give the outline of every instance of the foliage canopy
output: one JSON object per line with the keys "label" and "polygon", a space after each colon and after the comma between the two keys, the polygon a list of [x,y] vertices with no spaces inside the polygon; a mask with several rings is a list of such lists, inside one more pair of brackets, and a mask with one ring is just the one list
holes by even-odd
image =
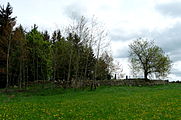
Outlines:
{"label": "foliage canopy", "polygon": [[136,74],[141,71],[142,72],[144,73],[144,77],[147,81],[149,75],[150,77],[154,75],[158,78],[161,77],[165,77],[169,74],[171,67],[171,62],[170,58],[166,55],[165,54],[161,48],[156,45],[155,45],[153,41],[149,41],[142,38],[139,38],[129,45],[130,49],[129,51],[129,55],[131,64],[131,67],[134,73]]}

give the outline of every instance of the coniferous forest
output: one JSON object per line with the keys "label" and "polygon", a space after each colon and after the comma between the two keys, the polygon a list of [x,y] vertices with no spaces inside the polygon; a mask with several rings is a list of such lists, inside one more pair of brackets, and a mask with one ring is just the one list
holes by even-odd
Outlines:
{"label": "coniferous forest", "polygon": [[98,23],[94,18],[90,20],[82,16],[78,19],[74,20],[73,24],[70,23],[70,25],[62,30],[59,29],[54,31],[50,34],[48,30],[42,31],[39,30],[37,25],[32,25],[32,28],[30,30],[26,30],[21,24],[17,26],[17,17],[12,15],[13,11],[13,7],[9,3],[5,6],[1,6],[0,9],[0,88],[7,88],[16,86],[20,88],[26,88],[29,82],[39,81],[43,82],[52,81],[59,81],[66,82],[67,85],[74,81],[81,80],[106,80],[111,79],[112,70],[114,69],[113,60],[109,51],[106,51],[109,43],[107,41],[107,34],[103,26]]}

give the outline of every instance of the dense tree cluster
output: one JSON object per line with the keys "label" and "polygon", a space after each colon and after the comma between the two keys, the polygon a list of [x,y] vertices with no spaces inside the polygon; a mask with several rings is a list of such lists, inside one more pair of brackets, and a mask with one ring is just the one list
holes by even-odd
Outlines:
{"label": "dense tree cluster", "polygon": [[104,30],[97,29],[95,22],[92,22],[91,25],[87,23],[86,19],[83,17],[73,25],[69,26],[66,30],[66,34],[63,35],[60,30],[55,30],[51,36],[47,31],[43,32],[39,31],[37,26],[35,24],[30,31],[26,32],[21,25],[15,28],[16,21],[16,17],[12,17],[12,8],[8,2],[7,7],[1,6],[0,11],[0,87],[20,86],[18,88],[26,87],[29,81],[34,81],[39,80],[46,81],[50,80],[55,81],[59,80],[62,81],[83,80],[110,79],[111,77],[112,57],[106,51],[100,52],[104,45],[102,44],[106,34]]}
{"label": "dense tree cluster", "polygon": [[[17,86],[20,88],[26,88],[29,82],[40,81],[43,83],[47,81],[51,81],[54,83],[58,81],[64,84],[64,87],[71,86],[77,82],[83,84],[87,79],[92,81],[91,88],[95,88],[96,84],[96,80],[106,80],[111,79],[113,71],[118,71],[119,65],[115,66],[113,63],[113,59],[106,48],[110,45],[107,41],[107,34],[103,26],[100,25],[94,18],[90,19],[86,19],[84,16],[72,20],[73,23],[69,25],[66,29],[60,30],[56,30],[50,35],[47,30],[42,32],[38,30],[38,26],[36,25],[33,26],[30,31],[26,31],[21,25],[15,27],[16,23],[16,17],[12,17],[13,9],[8,2],[6,7],[0,5],[0,88],[7,88],[11,86]],[[164,77],[168,75],[170,71],[171,67],[171,61],[168,56],[166,56],[161,48],[157,46],[152,42],[140,38],[129,45],[130,49],[130,54],[129,55],[132,69],[134,73],[139,74],[139,72],[143,72],[146,81],[151,76],[160,77]]]}

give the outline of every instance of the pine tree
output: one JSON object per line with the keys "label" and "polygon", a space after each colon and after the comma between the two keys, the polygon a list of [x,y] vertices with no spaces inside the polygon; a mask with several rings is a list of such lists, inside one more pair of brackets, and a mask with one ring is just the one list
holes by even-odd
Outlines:
{"label": "pine tree", "polygon": [[[6,88],[8,88],[9,84],[9,61],[11,46],[12,37],[12,33],[13,27],[14,27],[16,22],[15,23],[16,17],[11,17],[12,11],[13,13],[13,9],[10,4],[9,2],[6,7],[6,9],[4,6],[0,6],[0,48],[1,54],[5,55],[5,59],[4,60],[6,61],[5,65],[6,63]],[[2,59],[4,58],[0,58],[1,59]]]}

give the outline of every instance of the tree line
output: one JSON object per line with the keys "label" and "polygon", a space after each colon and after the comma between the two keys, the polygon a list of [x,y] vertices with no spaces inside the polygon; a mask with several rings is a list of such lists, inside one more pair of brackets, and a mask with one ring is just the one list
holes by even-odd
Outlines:
{"label": "tree line", "polygon": [[26,88],[28,82],[32,81],[41,80],[42,82],[49,81],[58,81],[58,80],[70,82],[80,80],[100,80],[111,79],[111,76],[113,68],[113,59],[110,53],[104,49],[109,44],[105,44],[106,37],[106,33],[104,29],[93,19],[89,21],[84,17],[82,17],[78,20],[75,20],[74,23],[67,27],[64,31],[56,30],[50,35],[47,30],[42,32],[38,30],[38,26],[36,25],[33,26],[29,32],[25,30],[22,25],[15,27],[16,23],[16,17],[12,17],[13,7],[8,3],[6,7],[0,5],[0,86],[1,88],[13,86],[17,86],[20,88]]}
{"label": "tree line", "polygon": [[[81,81],[92,80],[91,89],[96,87],[96,80],[110,80],[114,71],[120,69],[119,65],[113,65],[113,59],[110,53],[106,48],[109,46],[109,42],[107,42],[107,33],[102,25],[100,25],[93,17],[91,20],[84,17],[73,19],[73,23],[71,24],[63,30],[56,30],[50,35],[47,30],[42,32],[38,30],[38,26],[36,25],[33,26],[29,32],[25,30],[22,25],[15,27],[16,23],[16,17],[12,17],[13,7],[8,3],[6,7],[0,5],[0,88],[8,88],[11,86],[17,86],[20,88],[26,88],[29,82],[33,82],[38,80],[44,83],[47,81],[51,81],[55,82],[60,81],[65,83],[65,88],[76,82]],[[131,64],[130,66],[132,70],[133,75],[143,74],[145,80],[150,80],[148,79],[154,77],[158,78],[165,77],[170,73],[172,62],[169,57],[165,54],[161,48],[154,44],[154,42],[143,38],[139,38],[131,43],[129,46],[129,60]]]}

